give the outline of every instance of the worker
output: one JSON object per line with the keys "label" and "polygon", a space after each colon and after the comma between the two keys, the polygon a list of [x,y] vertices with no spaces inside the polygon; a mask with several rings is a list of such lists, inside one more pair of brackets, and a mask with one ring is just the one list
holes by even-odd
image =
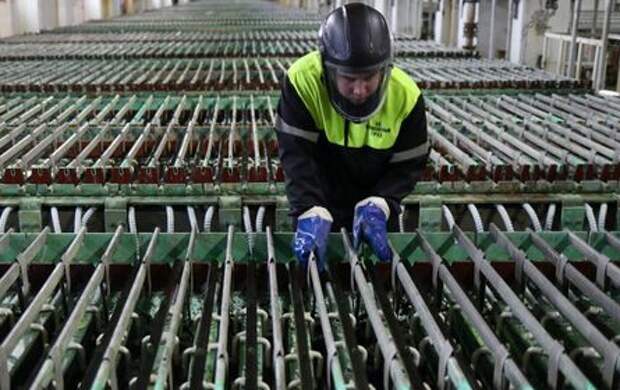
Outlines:
{"label": "worker", "polygon": [[309,53],[294,62],[284,78],[277,112],[276,131],[279,144],[279,156],[285,174],[286,190],[296,230],[293,241],[293,250],[300,263],[307,267],[310,251],[317,255],[319,268],[323,270],[329,231],[352,227],[354,248],[359,249],[361,242],[368,243],[380,261],[391,261],[392,254],[387,237],[388,220],[401,212],[400,201],[413,190],[426,165],[428,148],[424,101],[417,85],[405,72],[393,65],[394,48],[390,31],[385,19],[376,9],[361,3],[350,3],[333,10],[322,23],[319,32],[319,50]]}

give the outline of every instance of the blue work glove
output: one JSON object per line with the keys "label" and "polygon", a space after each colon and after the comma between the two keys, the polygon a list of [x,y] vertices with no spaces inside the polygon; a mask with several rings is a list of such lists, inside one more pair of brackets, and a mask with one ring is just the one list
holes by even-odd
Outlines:
{"label": "blue work glove", "polygon": [[326,258],[327,241],[333,219],[328,210],[322,207],[316,206],[301,214],[298,218],[297,228],[292,245],[295,256],[305,269],[307,269],[310,253],[314,250],[317,257],[319,272],[323,271]]}
{"label": "blue work glove", "polygon": [[388,243],[387,232],[387,221],[389,217],[390,211],[386,201],[380,197],[370,197],[361,201],[356,204],[353,224],[353,236],[355,249],[358,251],[362,241],[368,243],[380,261],[384,262],[388,262],[392,260],[392,252]]}

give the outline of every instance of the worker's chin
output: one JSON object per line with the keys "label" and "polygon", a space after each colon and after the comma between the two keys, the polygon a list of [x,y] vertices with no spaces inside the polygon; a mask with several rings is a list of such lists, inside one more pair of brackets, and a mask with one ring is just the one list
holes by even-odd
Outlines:
{"label": "worker's chin", "polygon": [[367,98],[348,98],[349,102],[354,105],[359,106],[363,105],[366,102]]}

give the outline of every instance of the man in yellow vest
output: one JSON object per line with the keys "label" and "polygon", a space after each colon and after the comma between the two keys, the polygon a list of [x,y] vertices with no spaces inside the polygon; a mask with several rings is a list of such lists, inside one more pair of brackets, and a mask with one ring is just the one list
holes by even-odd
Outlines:
{"label": "man in yellow vest", "polygon": [[420,91],[412,79],[400,69],[393,66],[393,45],[390,32],[385,19],[377,10],[362,3],[351,3],[335,9],[326,18],[319,31],[319,51],[312,52],[297,60],[289,69],[283,83],[276,126],[280,158],[286,178],[286,189],[292,215],[297,221],[293,249],[298,260],[306,267],[311,250],[317,254],[319,267],[323,269],[328,234],[331,229],[353,228],[354,245],[357,250],[362,241],[367,242],[381,261],[391,261],[392,253],[387,241],[387,222],[390,216],[398,216],[401,199],[412,191],[426,164],[428,147],[424,102]]}

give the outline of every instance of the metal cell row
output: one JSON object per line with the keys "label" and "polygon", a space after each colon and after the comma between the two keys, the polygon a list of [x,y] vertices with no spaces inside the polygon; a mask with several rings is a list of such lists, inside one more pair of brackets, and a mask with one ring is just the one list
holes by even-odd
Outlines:
{"label": "metal cell row", "polygon": [[[162,98],[129,96],[85,97],[26,97],[0,98],[0,164],[5,182],[34,180],[32,167],[41,164],[55,173],[57,168],[69,166],[79,170],[96,165],[102,169],[112,164],[160,167],[167,169],[195,166],[198,158],[206,163],[220,155],[234,172],[235,160],[245,167],[244,159],[256,156],[276,156],[273,129],[277,96],[191,96]],[[433,94],[427,96],[426,101],[431,146],[429,166],[424,179],[441,181],[512,180],[586,180],[590,179],[617,180],[619,176],[618,162],[620,140],[616,138],[620,125],[620,99],[593,95],[553,95],[537,94],[462,96]],[[46,174],[46,181],[54,180],[55,174]],[[187,181],[191,176],[180,174]],[[19,173],[10,180],[9,174]]]}
{"label": "metal cell row", "polygon": [[423,88],[441,89],[446,88],[570,88],[587,87],[586,84],[570,78],[560,76],[536,69],[506,61],[474,58],[451,59],[439,58],[401,58],[396,60],[396,64],[402,68]]}
{"label": "metal cell row", "polygon": [[[6,92],[76,92],[197,90],[201,91],[238,90],[271,90],[280,88],[280,81],[293,62],[293,58],[254,57],[241,59],[141,60],[72,60],[16,61],[6,63],[0,71],[0,90]],[[448,88],[541,88],[554,87],[575,88],[581,85],[577,81],[548,74],[542,71],[501,61],[470,59],[413,59],[397,58],[394,63],[410,74],[421,88],[443,89]]]}
{"label": "metal cell row", "polygon": [[[241,234],[230,225],[225,233],[166,234],[157,229],[144,235],[127,234],[122,226],[105,235],[91,235],[83,227],[75,234],[53,234],[48,229],[26,236],[10,232],[1,235],[2,261],[0,300],[0,388],[28,387],[83,388],[124,387],[193,388],[202,387],[379,389],[478,388],[558,389],[563,387],[613,389],[620,378],[620,308],[618,301],[620,267],[603,253],[614,249],[616,234],[589,236],[570,231],[553,235],[531,231],[525,234],[505,233],[493,225],[490,232],[473,240],[455,224],[449,234],[420,233],[390,237],[396,253],[392,266],[374,265],[364,250],[356,253],[346,232],[331,235],[328,266],[320,273],[312,256],[306,273],[289,259],[288,235],[261,231],[249,221]],[[587,262],[575,262],[573,251],[582,252]],[[570,246],[557,244],[569,239]]]}
{"label": "metal cell row", "polygon": [[255,29],[232,32],[210,31],[150,31],[116,33],[111,31],[98,33],[79,32],[60,34],[49,31],[40,34],[20,35],[13,36],[0,40],[0,44],[33,43],[57,43],[61,42],[72,43],[124,42],[191,42],[196,41],[200,42],[215,41],[258,41],[263,40],[267,41],[286,40],[309,40],[316,39],[317,33],[314,29],[274,31]]}
{"label": "metal cell row", "polygon": [[272,90],[280,88],[280,81],[294,60],[290,58],[255,57],[244,59],[149,60],[97,60],[23,61],[6,63],[0,71],[0,90],[6,92],[64,92],[147,91],[183,91],[187,90],[206,91],[233,90]]}
{"label": "metal cell row", "polygon": [[[16,61],[46,59],[94,59],[98,58],[113,59],[136,58],[174,58],[260,56],[292,56],[297,57],[317,49],[316,39],[301,39],[285,41],[275,40],[271,41],[257,40],[229,41],[161,42],[128,42],[123,44],[102,42],[90,43],[19,43],[7,45],[0,45],[0,61]],[[395,42],[395,55],[409,57],[470,57],[473,53],[458,49],[447,48],[430,41],[420,41],[400,40]]]}
{"label": "metal cell row", "polygon": [[299,56],[316,49],[316,41],[312,40],[277,41],[247,40],[243,41],[217,42],[130,42],[120,45],[116,43],[76,43],[24,44],[0,45],[0,61],[16,61],[44,59],[80,59],[101,58],[112,59],[135,58],[192,58],[196,57],[271,56]]}
{"label": "metal cell row", "polygon": [[152,97],[142,99],[116,96],[110,99],[97,98],[93,100],[83,98],[46,99],[40,102],[36,97],[26,100],[16,108],[9,103],[0,120],[7,125],[1,145],[0,161],[4,174],[4,182],[17,184],[28,182],[43,184],[58,182],[76,184],[80,182],[100,183],[109,182],[127,183],[136,181],[144,183],[158,183],[164,181],[172,183],[226,181],[268,182],[283,179],[279,164],[271,159],[277,152],[274,132],[276,99],[272,97],[185,97],[160,99]]}
{"label": "metal cell row", "polygon": [[59,27],[46,32],[46,34],[90,34],[94,33],[103,34],[109,33],[118,34],[137,32],[191,32],[200,31],[228,33],[251,31],[317,31],[320,26],[320,19],[312,18],[308,20],[298,19],[272,19],[262,14],[257,14],[251,18],[247,18],[224,21],[220,24],[218,19],[212,20],[178,20],[162,19],[127,22],[123,19],[116,23],[111,20],[95,21],[83,25]]}
{"label": "metal cell row", "polygon": [[456,174],[473,179],[492,178],[496,180],[509,180],[515,177],[525,180],[564,180],[568,179],[581,180],[599,178],[606,180],[617,180],[620,145],[617,135],[620,128],[620,98],[581,94],[561,95],[527,94],[492,96],[446,96],[434,95],[427,100],[427,117],[430,125],[429,134],[433,148],[441,153],[431,153],[430,158],[440,169],[439,176]]}

